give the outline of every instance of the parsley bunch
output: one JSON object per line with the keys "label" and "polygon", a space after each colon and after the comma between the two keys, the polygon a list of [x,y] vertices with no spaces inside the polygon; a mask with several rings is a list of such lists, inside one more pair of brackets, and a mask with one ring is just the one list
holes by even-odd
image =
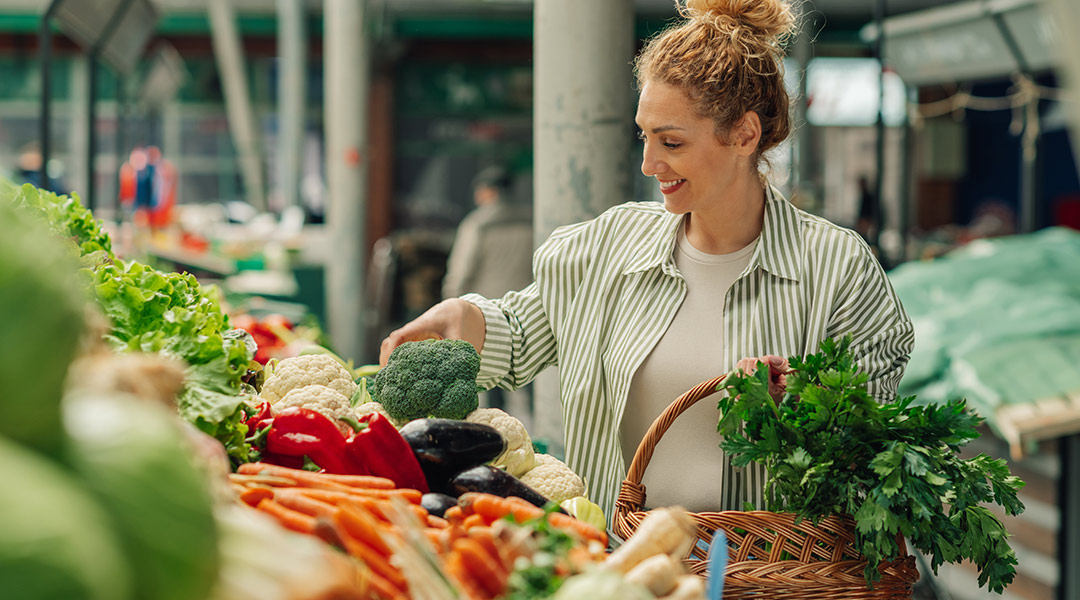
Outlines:
{"label": "parsley bunch", "polygon": [[979,435],[975,428],[983,421],[961,399],[930,406],[913,405],[914,396],[879,405],[867,392],[867,375],[860,372],[850,351],[851,335],[840,340],[826,339],[820,345],[820,353],[789,359],[794,372],[788,375],[786,393],[778,406],[768,393],[768,368],[761,364],[753,375],[733,374],[721,385],[730,393],[719,402],[721,446],[738,468],[757,461],[768,469],[765,496],[769,511],[792,513],[816,523],[831,514],[852,515],[856,525],[855,547],[868,561],[864,574],[869,585],[881,578],[877,565],[899,555],[897,533],[902,534],[916,548],[930,557],[934,572],[941,563],[971,560],[979,569],[978,583],[1000,593],[1013,579],[1017,562],[1002,522],[980,503],[996,502],[1011,516],[1025,509],[1016,494],[1025,483],[1010,473],[1005,461],[984,454],[965,460],[957,456],[958,449]]}

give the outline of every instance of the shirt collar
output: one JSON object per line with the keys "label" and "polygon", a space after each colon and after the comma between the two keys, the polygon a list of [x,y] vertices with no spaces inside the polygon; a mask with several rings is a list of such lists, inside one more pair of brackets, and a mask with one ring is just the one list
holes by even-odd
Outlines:
{"label": "shirt collar", "polygon": [[[802,240],[799,234],[799,219],[797,211],[775,188],[769,185],[766,189],[766,201],[763,227],[760,238],[750,261],[747,272],[757,266],[774,275],[796,281],[798,277],[797,263],[802,254]],[[654,242],[628,263],[623,274],[630,274],[660,267],[666,274],[674,276],[676,272],[673,256],[678,230],[683,224],[685,216],[664,213],[659,233]]]}

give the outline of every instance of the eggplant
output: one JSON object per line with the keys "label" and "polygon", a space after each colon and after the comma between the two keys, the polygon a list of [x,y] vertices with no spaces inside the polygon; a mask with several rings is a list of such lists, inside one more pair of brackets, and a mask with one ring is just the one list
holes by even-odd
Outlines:
{"label": "eggplant", "polygon": [[491,494],[503,497],[517,496],[541,508],[548,504],[549,500],[538,492],[515,477],[500,469],[485,464],[468,469],[457,474],[449,481],[450,493],[456,496],[469,492],[478,492]]}
{"label": "eggplant", "polygon": [[457,501],[455,497],[445,494],[433,492],[429,492],[422,496],[420,505],[427,510],[429,514],[439,517],[443,517],[446,510],[453,506],[457,506]]}
{"label": "eggplant", "polygon": [[404,425],[399,432],[412,449],[423,471],[431,492],[448,493],[448,480],[461,471],[492,461],[505,451],[506,441],[495,428],[483,424],[447,419],[418,419]]}

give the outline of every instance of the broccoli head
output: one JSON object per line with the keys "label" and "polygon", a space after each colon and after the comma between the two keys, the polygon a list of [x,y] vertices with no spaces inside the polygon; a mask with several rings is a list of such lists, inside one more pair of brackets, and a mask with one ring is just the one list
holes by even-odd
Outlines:
{"label": "broccoli head", "polygon": [[371,393],[374,399],[381,403],[393,420],[400,422],[423,418],[463,419],[478,407],[478,389],[476,379],[480,365],[480,357],[471,343],[461,340],[442,339],[403,343],[392,352],[385,367],[375,375]]}

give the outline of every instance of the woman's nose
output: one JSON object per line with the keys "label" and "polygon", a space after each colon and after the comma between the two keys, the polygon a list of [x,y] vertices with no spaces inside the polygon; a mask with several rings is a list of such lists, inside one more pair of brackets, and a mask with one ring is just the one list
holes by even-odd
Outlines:
{"label": "woman's nose", "polygon": [[646,176],[650,177],[662,172],[664,167],[662,162],[656,158],[655,151],[650,149],[650,145],[647,141],[644,147],[641,168],[641,172]]}

